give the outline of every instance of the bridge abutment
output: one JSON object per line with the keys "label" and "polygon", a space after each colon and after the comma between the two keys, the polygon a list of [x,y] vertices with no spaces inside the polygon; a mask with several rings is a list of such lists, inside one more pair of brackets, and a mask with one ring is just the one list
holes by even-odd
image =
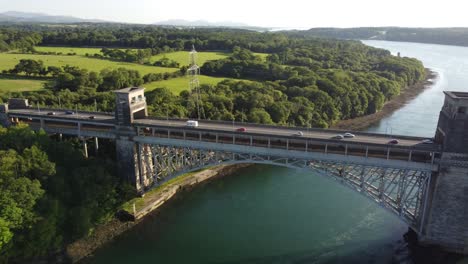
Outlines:
{"label": "bridge abutment", "polygon": [[[423,234],[420,235],[420,242],[423,244],[437,245],[448,251],[464,254],[468,254],[468,167],[460,167],[453,165],[441,165],[439,173],[436,174],[432,197],[432,201],[427,205],[430,209],[427,223],[424,228]],[[449,159],[448,154],[444,153],[443,159]]]}
{"label": "bridge abutment", "polygon": [[435,138],[436,142],[442,144],[443,152],[439,165],[439,171],[435,174],[431,197],[428,206],[429,210],[428,219],[423,225],[423,231],[420,235],[420,243],[427,244],[437,245],[448,251],[464,254],[468,254],[468,93],[462,92],[453,92],[445,91],[445,99],[444,104],[440,113]]}
{"label": "bridge abutment", "polygon": [[137,191],[140,191],[142,187],[140,184],[140,180],[139,173],[137,148],[135,142],[131,139],[127,137],[122,136],[116,139],[117,167],[120,177],[124,178],[134,186],[136,187]]}

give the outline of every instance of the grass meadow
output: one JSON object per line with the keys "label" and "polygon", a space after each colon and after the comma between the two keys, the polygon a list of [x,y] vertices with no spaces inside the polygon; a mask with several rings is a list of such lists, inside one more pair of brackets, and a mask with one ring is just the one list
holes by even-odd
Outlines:
{"label": "grass meadow", "polygon": [[71,47],[60,47],[40,46],[36,46],[35,49],[36,51],[45,52],[51,52],[62,53],[65,55],[69,53],[76,53],[76,55],[83,56],[88,53],[88,54],[93,55],[96,53],[101,54],[101,48],[91,48]]}
{"label": "grass meadow", "polygon": [[[185,90],[189,90],[189,81],[188,77],[178,77],[180,78],[175,78],[167,80],[159,81],[143,84],[147,91],[153,90],[157,88],[162,88],[164,87],[168,89],[173,93],[178,95],[181,91]],[[229,78],[218,77],[214,77],[201,75],[199,77],[199,81],[201,85],[206,84],[211,85],[215,85],[220,82],[224,80]]]}
{"label": "grass meadow", "polygon": [[[42,60],[46,66],[64,66],[66,65],[75,66],[92,71],[99,72],[105,68],[114,69],[121,67],[139,71],[142,76],[149,73],[155,73],[174,72],[178,70],[177,68],[170,68],[142,65],[134,63],[121,62],[95,58],[85,57],[86,53],[91,54],[100,53],[101,48],[61,47],[51,47],[37,46],[35,49],[42,52],[60,52],[65,55],[49,55],[28,54],[6,53],[0,53],[0,71],[12,69],[22,59]],[[19,91],[33,91],[42,89],[46,80],[0,78],[0,92]],[[165,87],[169,89],[175,94],[179,94],[181,91],[189,89],[189,81],[186,76],[172,79],[148,83],[143,85],[148,90],[152,90],[156,88]],[[188,65],[189,61],[189,51],[174,52],[156,55],[151,58],[152,62],[165,57],[178,62],[182,65]],[[213,51],[209,52],[197,52],[197,64],[201,66],[207,61],[222,59],[228,57],[230,53],[219,51]],[[205,76],[201,75],[200,78],[200,84],[214,85],[227,78]],[[268,54],[255,53],[264,59]],[[76,55],[66,55],[69,53],[76,53]]]}
{"label": "grass meadow", "polygon": [[119,62],[102,59],[87,58],[82,56],[45,55],[27,54],[22,54],[0,53],[0,71],[12,69],[21,59],[25,59],[42,60],[46,66],[64,66],[66,65],[75,66],[92,71],[100,72],[102,70],[107,68],[114,69],[122,67],[139,71],[142,76],[149,73],[153,73],[174,72],[178,70],[177,68],[167,68],[142,65],[133,63]]}
{"label": "grass meadow", "polygon": [[[165,57],[172,60],[177,61],[181,66],[184,65],[188,65],[189,63],[190,56],[189,52],[185,51],[176,51],[178,52],[174,52],[161,54],[156,55],[151,58],[151,62],[153,62],[161,59]],[[198,52],[197,55],[197,63],[200,67],[201,66],[207,61],[212,60],[216,60],[223,59],[229,56],[229,53],[223,52]]]}
{"label": "grass meadow", "polygon": [[33,91],[37,91],[38,90],[43,89],[44,85],[48,80],[23,79],[17,79],[0,77],[0,93],[13,92]]}

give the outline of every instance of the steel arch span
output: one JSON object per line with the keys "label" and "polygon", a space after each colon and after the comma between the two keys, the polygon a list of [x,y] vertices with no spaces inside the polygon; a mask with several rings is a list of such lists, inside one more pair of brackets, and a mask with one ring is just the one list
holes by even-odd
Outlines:
{"label": "steel arch span", "polygon": [[329,177],[365,196],[379,205],[395,214],[416,231],[422,232],[431,176],[431,171],[412,169],[400,167],[395,168],[362,164],[349,163],[342,161],[331,161],[287,158],[268,155],[248,154],[196,148],[153,144],[141,144],[137,144],[138,152],[136,158],[138,163],[137,184],[148,187],[156,186],[165,181],[184,173],[218,165],[245,163],[265,164],[312,171],[324,176]]}

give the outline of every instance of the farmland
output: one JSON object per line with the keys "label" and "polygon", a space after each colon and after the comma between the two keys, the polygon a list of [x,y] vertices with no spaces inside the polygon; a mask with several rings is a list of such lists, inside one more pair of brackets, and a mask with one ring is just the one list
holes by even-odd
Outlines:
{"label": "farmland", "polygon": [[[152,90],[156,88],[162,88],[164,87],[169,89],[173,93],[178,95],[181,91],[189,89],[189,80],[186,76],[177,78],[166,80],[147,83],[143,85],[146,89],[148,91]],[[217,77],[205,76],[201,75],[199,78],[200,84],[214,85],[224,80],[230,78]]]}
{"label": "farmland", "polygon": [[[0,71],[12,69],[22,59],[42,60],[46,66],[64,66],[66,65],[75,66],[92,71],[100,72],[102,70],[107,68],[114,69],[121,67],[129,69],[138,70],[142,76],[149,73],[155,73],[174,72],[178,70],[177,68],[168,68],[144,65],[133,63],[122,62],[86,57],[85,54],[91,54],[100,53],[101,48],[52,47],[38,46],[34,50],[42,52],[50,52],[63,53],[59,55],[20,54],[16,53],[0,53]],[[0,88],[3,91],[30,91],[42,88],[44,81],[32,80],[24,80],[0,79]],[[180,77],[178,78],[148,83],[143,85],[149,90],[160,87],[165,87],[178,94],[183,90],[188,90],[188,81],[186,77]],[[156,55],[151,58],[152,62],[161,59],[165,57],[178,62],[181,66],[189,64],[189,52],[185,51],[179,51],[175,52],[167,53]],[[197,57],[197,65],[202,66],[206,61],[222,59],[228,57],[229,53],[217,51],[211,52],[198,52]],[[200,76],[200,84],[216,84],[226,78],[203,76]],[[70,53],[74,53],[77,55],[65,55]]]}
{"label": "farmland", "polygon": [[142,65],[133,63],[119,62],[102,59],[87,58],[82,56],[51,55],[22,54],[0,53],[0,70],[7,70],[11,69],[22,59],[42,60],[46,66],[64,66],[66,65],[75,66],[92,71],[100,72],[102,70],[108,68],[115,69],[121,67],[139,71],[141,75],[152,73],[175,72],[177,68],[165,68],[153,66]]}
{"label": "farmland", "polygon": [[44,85],[47,81],[45,80],[23,79],[0,78],[0,95],[1,93],[10,92],[15,92],[34,91],[42,89]]}
{"label": "farmland", "polygon": [[36,45],[35,50],[41,52],[50,52],[61,53],[65,55],[69,53],[75,53],[76,55],[85,56],[85,54],[87,54],[92,55],[97,53],[100,54],[101,48],[91,48],[71,47],[59,47],[41,46],[37,46]]}
{"label": "farmland", "polygon": [[[156,55],[151,58],[152,63],[153,62],[159,60],[165,57],[169,59],[173,60],[177,62],[181,65],[188,65],[189,63],[189,52],[185,51],[176,51],[178,52],[174,52]],[[229,53],[223,52],[198,52],[197,55],[197,63],[199,66],[203,65],[206,61],[213,60],[223,59],[229,56]]]}

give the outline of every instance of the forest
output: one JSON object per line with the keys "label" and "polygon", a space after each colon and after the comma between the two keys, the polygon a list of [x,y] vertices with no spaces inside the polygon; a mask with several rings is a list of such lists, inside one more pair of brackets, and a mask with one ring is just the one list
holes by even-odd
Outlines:
{"label": "forest", "polygon": [[468,46],[468,28],[409,28],[387,27],[375,27],[369,28],[365,27],[361,28],[313,28],[309,30],[301,31],[297,31],[285,32],[289,35],[299,37],[316,37],[342,39],[378,40],[397,41],[436,44],[463,46]]}
{"label": "forest", "polygon": [[[425,67],[416,59],[395,57],[385,50],[369,47],[357,41],[320,39],[289,34],[230,29],[182,29],[167,27],[124,25],[87,24],[78,26],[16,25],[0,26],[0,51],[9,52],[34,53],[36,45],[47,46],[100,47],[102,60],[128,61],[145,64],[151,55],[190,50],[194,45],[198,51],[222,51],[230,54],[221,59],[208,61],[200,66],[203,75],[227,78],[215,85],[201,84],[201,116],[197,116],[194,92],[186,90],[178,94],[162,86],[147,92],[146,96],[150,115],[162,117],[183,117],[326,128],[339,120],[352,118],[374,113],[403,90],[425,78]],[[0,129],[0,263],[43,257],[60,251],[70,242],[92,233],[95,226],[112,218],[119,205],[134,195],[133,188],[117,179],[112,150],[85,160],[78,147],[80,143],[73,139],[60,142],[44,133],[34,133],[25,126]],[[46,65],[42,60],[20,59],[15,66],[2,72],[2,76],[20,78],[43,78],[48,80],[45,89],[39,91],[0,93],[0,101],[6,102],[11,97],[28,98],[33,105],[109,112],[114,110],[114,90],[130,86],[145,86],[148,82],[185,76],[188,65],[181,65],[164,57],[153,63],[157,66],[177,68],[175,72],[141,74],[135,70],[126,68],[106,69],[95,71],[70,65],[62,66]]]}
{"label": "forest", "polygon": [[35,133],[24,125],[0,129],[0,263],[7,263],[9,259],[17,263],[43,256],[52,255],[61,251],[64,245],[81,237],[88,235],[96,224],[103,223],[112,218],[119,205],[131,197],[133,193],[130,186],[116,177],[115,164],[111,155],[101,155],[85,159],[81,151],[77,148],[78,142],[71,139],[67,141],[60,142],[44,133]]}

